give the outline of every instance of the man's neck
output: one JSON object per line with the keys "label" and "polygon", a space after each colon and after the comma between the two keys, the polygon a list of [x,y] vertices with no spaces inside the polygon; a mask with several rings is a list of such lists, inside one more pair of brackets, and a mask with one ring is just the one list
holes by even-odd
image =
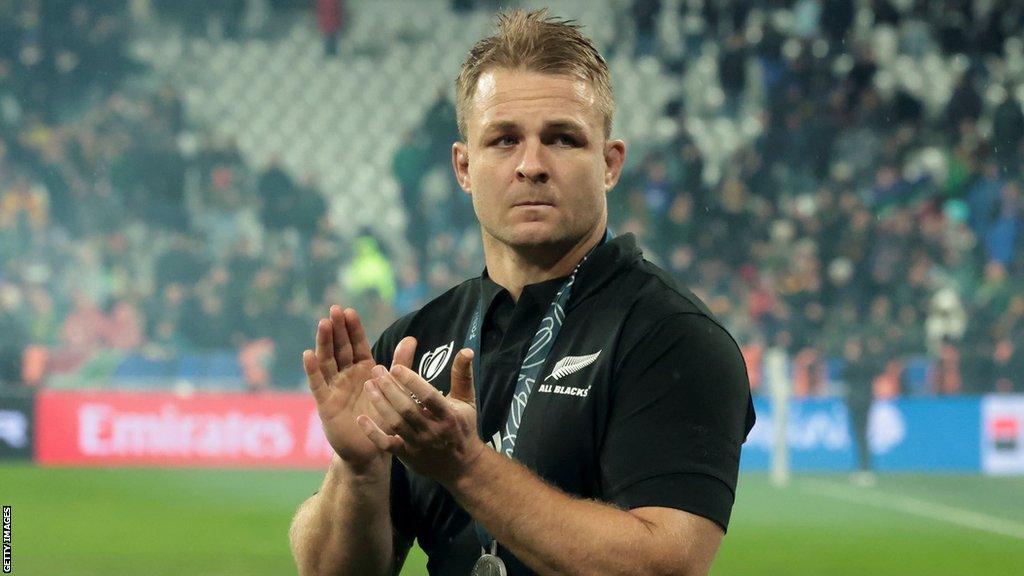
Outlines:
{"label": "man's neck", "polygon": [[488,275],[492,281],[508,290],[514,301],[518,301],[524,286],[570,275],[575,267],[591,249],[600,242],[605,232],[605,226],[601,225],[570,247],[547,247],[532,249],[514,248],[503,243],[484,232],[484,251]]}

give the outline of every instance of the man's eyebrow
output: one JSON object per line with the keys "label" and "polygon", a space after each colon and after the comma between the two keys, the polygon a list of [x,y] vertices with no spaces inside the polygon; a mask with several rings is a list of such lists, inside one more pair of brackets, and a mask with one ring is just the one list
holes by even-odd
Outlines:
{"label": "man's eyebrow", "polygon": [[[581,132],[585,132],[585,127],[576,121],[570,120],[554,120],[545,123],[542,130],[546,132],[562,130]],[[520,125],[512,121],[499,121],[488,124],[484,128],[484,132],[497,131],[514,131],[520,129]]]}
{"label": "man's eyebrow", "polygon": [[517,123],[510,121],[498,121],[489,124],[484,127],[484,132],[495,131],[511,131],[519,129],[519,125]]}
{"label": "man's eyebrow", "polygon": [[559,120],[546,123],[543,129],[545,131],[564,131],[585,132],[585,127],[575,121],[569,120]]}

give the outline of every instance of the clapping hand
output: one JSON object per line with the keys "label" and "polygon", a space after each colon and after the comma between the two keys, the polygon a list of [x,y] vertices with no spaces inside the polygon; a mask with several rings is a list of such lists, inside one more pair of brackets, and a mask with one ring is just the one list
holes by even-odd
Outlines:
{"label": "clapping hand", "polygon": [[[339,457],[357,474],[381,472],[388,463],[388,454],[380,450],[362,431],[355,419],[361,414],[377,414],[364,387],[364,382],[373,377],[371,372],[376,365],[360,319],[355,310],[332,306],[328,317],[320,320],[317,327],[314,350],[306,350],[303,354],[303,364],[310,389],[313,393],[326,438]],[[406,339],[399,343],[395,351],[392,367],[411,365],[415,348],[415,340]]]}
{"label": "clapping hand", "polygon": [[[394,364],[390,371],[381,366],[373,367],[371,377],[364,383],[364,392],[375,410],[362,413],[357,420],[367,440],[377,449],[398,456],[407,467],[420,474],[434,479],[443,484],[454,480],[477,459],[486,445],[477,436],[475,398],[472,369],[473,351],[463,348],[456,356],[453,362],[450,392],[446,397],[405,364]],[[407,336],[398,344],[415,350],[416,340]]]}

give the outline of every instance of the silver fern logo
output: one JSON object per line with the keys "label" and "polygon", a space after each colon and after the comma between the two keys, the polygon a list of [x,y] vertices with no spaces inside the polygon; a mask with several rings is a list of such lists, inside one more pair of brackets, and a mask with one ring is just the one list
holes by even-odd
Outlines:
{"label": "silver fern logo", "polygon": [[603,350],[597,352],[592,354],[580,356],[567,356],[557,362],[552,371],[545,379],[545,381],[552,379],[558,380],[581,370],[596,361]]}

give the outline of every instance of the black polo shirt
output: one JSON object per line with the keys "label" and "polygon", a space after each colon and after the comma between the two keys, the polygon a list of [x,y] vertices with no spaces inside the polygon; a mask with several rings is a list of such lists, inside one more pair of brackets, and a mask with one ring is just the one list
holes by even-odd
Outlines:
{"label": "black polo shirt", "polygon": [[[657,506],[679,509],[709,518],[726,530],[735,493],[741,445],[755,421],[745,366],[737,344],[694,293],[679,287],[664,271],[643,259],[632,234],[626,234],[599,245],[579,270],[562,326],[523,415],[515,450],[516,459],[550,484],[577,497],[604,501],[624,509]],[[518,302],[485,275],[464,282],[389,327],[374,346],[375,361],[389,366],[394,348],[404,336],[415,336],[418,344],[413,367],[443,393],[449,390],[452,358],[461,347],[482,292],[486,307],[481,336],[481,374],[477,374],[478,424],[482,439],[489,440],[504,426],[522,360],[539,325],[564,278],[526,286]],[[396,557],[403,558],[415,538],[429,557],[428,570],[432,576],[468,575],[481,550],[470,517],[438,483],[409,471],[394,458],[391,491],[391,514],[395,531]],[[500,551],[512,575],[533,574],[505,550]],[[553,366],[568,355],[576,358],[574,370],[553,371]]]}

